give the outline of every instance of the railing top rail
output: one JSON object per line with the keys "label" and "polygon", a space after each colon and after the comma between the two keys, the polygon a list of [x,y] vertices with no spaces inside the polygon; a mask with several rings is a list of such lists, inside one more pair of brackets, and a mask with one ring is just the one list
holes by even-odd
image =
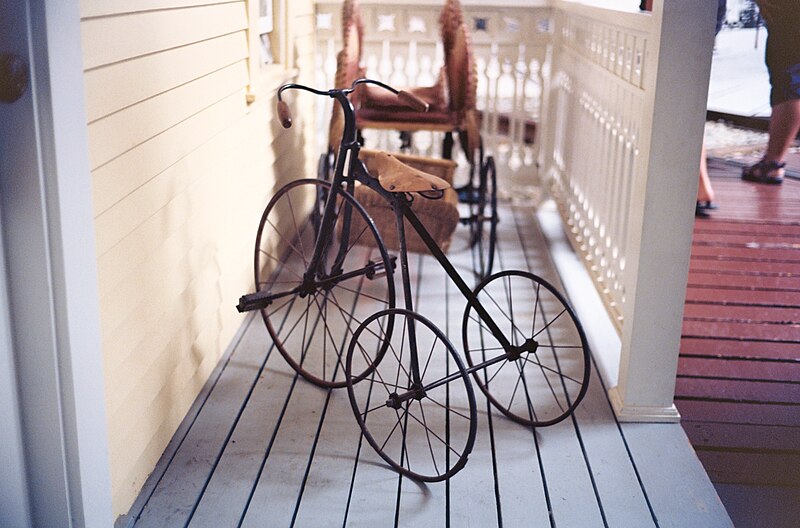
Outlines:
{"label": "railing top rail", "polygon": [[[460,0],[463,7],[481,6],[498,7],[523,7],[527,8],[536,7],[549,7],[553,4],[552,0]],[[410,4],[424,6],[443,6],[443,0],[363,0],[359,3],[366,5],[374,3],[384,5],[408,5]],[[317,0],[316,4],[341,4],[343,0]]]}
{"label": "railing top rail", "polygon": [[613,23],[613,24],[643,32],[649,32],[653,30],[654,18],[652,12],[640,11],[635,7],[635,2],[633,1],[623,3],[618,0],[552,0],[549,5],[567,13],[590,17],[595,20]]}

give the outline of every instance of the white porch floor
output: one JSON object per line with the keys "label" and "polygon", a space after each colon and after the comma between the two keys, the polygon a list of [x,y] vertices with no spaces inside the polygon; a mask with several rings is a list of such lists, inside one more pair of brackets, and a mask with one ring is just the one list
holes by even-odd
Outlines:
{"label": "white porch floor", "polygon": [[[345,390],[324,391],[298,378],[274,349],[260,317],[250,317],[181,427],[128,515],[120,518],[116,526],[159,527],[299,526],[303,527],[342,526],[487,527],[491,526],[612,527],[728,527],[733,526],[679,424],[618,424],[598,375],[593,370],[589,391],[573,417],[551,427],[531,430],[504,418],[477,392],[479,415],[478,436],[466,467],[447,482],[425,485],[397,476],[361,439]],[[519,268],[532,271],[561,287],[532,208],[500,209],[499,268]],[[464,302],[431,257],[413,257],[412,265],[422,313],[442,328],[459,349]],[[460,270],[469,273],[466,228],[457,229],[449,255]],[[583,323],[591,333],[591,320]]]}

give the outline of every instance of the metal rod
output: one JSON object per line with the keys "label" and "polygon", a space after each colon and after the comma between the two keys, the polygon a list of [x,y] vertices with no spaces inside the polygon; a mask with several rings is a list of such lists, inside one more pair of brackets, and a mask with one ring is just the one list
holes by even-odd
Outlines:
{"label": "metal rod", "polygon": [[491,316],[485,309],[472,291],[438,246],[420,220],[407,204],[403,204],[402,213],[409,221],[415,230],[436,259],[440,264],[462,294],[475,309],[479,317],[487,326],[492,335],[495,337],[504,349],[508,349],[511,345]]}

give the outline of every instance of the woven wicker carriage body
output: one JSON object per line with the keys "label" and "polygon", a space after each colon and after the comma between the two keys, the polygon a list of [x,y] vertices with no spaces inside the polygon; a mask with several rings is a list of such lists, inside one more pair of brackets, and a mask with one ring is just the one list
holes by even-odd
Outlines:
{"label": "woven wicker carriage body", "polygon": [[[459,222],[459,213],[457,207],[458,199],[455,191],[451,188],[446,188],[441,199],[428,199],[416,193],[411,193],[414,199],[411,208],[419,218],[434,240],[444,252],[448,249],[455,229]],[[376,225],[388,250],[399,251],[399,241],[395,221],[395,215],[390,204],[374,191],[363,185],[358,185],[355,190],[355,197],[364,206]],[[452,185],[455,163],[449,160],[445,160],[400,154],[393,154],[397,159],[410,166],[442,178]],[[405,224],[405,232],[408,251],[419,253],[429,253],[428,248],[406,219]],[[362,148],[360,158],[370,171],[371,157],[376,152]],[[350,233],[359,233],[366,227],[362,225],[354,225]]]}

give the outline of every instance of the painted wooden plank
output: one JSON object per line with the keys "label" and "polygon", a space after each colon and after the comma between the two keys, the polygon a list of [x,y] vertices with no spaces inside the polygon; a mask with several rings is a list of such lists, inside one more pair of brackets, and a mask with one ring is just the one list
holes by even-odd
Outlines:
{"label": "painted wooden plank", "polygon": [[[175,348],[168,349],[163,353],[167,356],[177,355],[174,361],[175,367],[170,372],[145,371],[143,383],[148,390],[143,392],[135,399],[127,401],[122,415],[115,413],[109,435],[109,444],[112,452],[119,456],[116,468],[123,468],[128,464],[136,465],[139,454],[138,449],[151,444],[156,437],[162,442],[161,449],[175,430],[219,358],[215,353],[219,329],[213,325],[208,325],[202,329],[198,330],[193,329],[178,333],[169,343],[173,347],[183,346],[189,352],[183,353],[172,352]],[[183,389],[178,395],[172,394],[171,387],[179,387]],[[154,380],[149,380],[146,376],[158,373]],[[152,387],[158,381],[164,384]],[[172,356],[165,361],[172,362]],[[111,379],[111,383],[117,380]]]}
{"label": "painted wooden plank", "polygon": [[676,381],[676,398],[692,398],[759,403],[776,403],[800,405],[800,383],[792,383],[730,379],[724,380],[701,377],[687,377],[680,375]]}
{"label": "painted wooden plank", "polygon": [[755,527],[762,526],[776,528],[796,528],[797,520],[800,516],[800,488],[778,488],[773,486],[761,487],[742,485],[732,485],[720,483],[715,485],[732,518],[736,519],[740,527],[751,526]]}
{"label": "painted wooden plank", "polygon": [[722,290],[715,288],[702,288],[694,287],[687,290],[686,301],[691,302],[735,303],[741,304],[764,305],[783,307],[794,307],[800,305],[800,292],[762,291],[756,295],[752,292],[737,290]]}
{"label": "painted wooden plank", "polygon": [[231,0],[142,0],[132,4],[123,0],[80,0],[80,11],[82,19],[87,18],[131,13],[141,11],[150,11],[183,7],[229,3]]}
{"label": "painted wooden plank", "polygon": [[[359,459],[359,450],[372,449],[366,442],[361,443],[361,434],[354,417],[345,389],[333,391],[321,433],[319,443],[297,513],[296,526],[320,526],[331,525],[344,526],[346,521],[349,494],[354,472],[389,471],[384,467],[373,468],[363,464]],[[350,505],[354,510],[358,505]],[[369,508],[369,504],[361,505]]]}
{"label": "painted wooden plank", "polygon": [[778,289],[782,291],[800,291],[800,277],[794,276],[777,276],[770,274],[753,273],[731,274],[725,274],[709,270],[702,272],[690,271],[689,278],[689,287],[707,287],[712,286],[730,289],[737,288],[749,290]]}
{"label": "painted wooden plank", "polygon": [[[300,457],[290,456],[279,447],[278,435],[292,434],[296,426],[301,429],[314,420],[305,419],[298,423],[291,422],[288,406],[306,403],[315,409],[322,391],[310,390],[307,383],[298,378],[276,351],[275,357],[260,377],[252,396],[242,414],[229,444],[221,456],[218,469],[209,482],[190,526],[236,526],[247,510],[248,514],[262,507],[261,501],[252,495],[261,471],[268,472],[275,460],[285,460],[294,464],[300,463]],[[274,496],[274,508],[292,508],[295,501],[285,495],[282,500]],[[272,525],[288,525],[284,517],[275,517]],[[295,491],[293,479],[287,479],[286,486]],[[265,336],[266,343],[271,340]]]}
{"label": "painted wooden plank", "polygon": [[693,237],[693,244],[707,246],[750,246],[754,248],[791,248],[797,235],[771,232],[759,233],[749,232],[744,229],[740,232],[713,230],[703,231],[695,230]]}
{"label": "painted wooden plank", "polygon": [[96,18],[84,20],[81,25],[84,68],[88,70],[100,66],[196,42],[247,29],[247,17],[244,2],[222,4],[156,11],[149,11],[106,18]]}
{"label": "painted wooden plank", "polygon": [[232,65],[101,119],[89,125],[90,157],[93,170],[169,128],[232,94],[243,90],[247,83],[247,74],[245,62],[239,62]]}
{"label": "painted wooden plank", "polygon": [[[728,259],[711,255],[702,256],[698,255],[693,255],[691,261],[692,269],[696,270],[701,269],[739,272],[753,269],[752,263],[748,262],[744,263],[738,260],[732,259]],[[781,274],[795,274],[800,273],[800,264],[789,262],[780,262],[762,261],[758,263],[758,271],[762,273]]]}
{"label": "painted wooden plank", "polygon": [[800,407],[796,406],[718,401],[711,401],[676,399],[675,403],[681,414],[696,420],[701,417],[706,421],[762,425],[793,426],[800,423]]}
{"label": "painted wooden plank", "polygon": [[[298,387],[301,391],[293,397],[286,408],[282,426],[278,431],[270,456],[266,460],[263,470],[259,476],[249,507],[244,517],[242,526],[290,525],[295,513],[295,508],[299,493],[302,488],[308,464],[312,462],[312,450],[320,425],[321,414],[325,408],[328,391],[322,390],[306,382]],[[309,335],[325,331],[325,320],[310,321],[314,325],[308,329]],[[306,341],[305,337],[298,334],[298,343],[288,343],[287,346],[303,347]],[[352,299],[338,296],[337,301],[343,305],[352,304]],[[357,431],[357,426],[354,420],[348,423],[352,431]],[[326,319],[331,324],[341,324],[339,319]]]}
{"label": "painted wooden plank", "polygon": [[[175,378],[198,361],[197,356],[189,350],[199,335],[209,327],[219,330],[218,323],[197,327],[191,324],[193,320],[213,319],[219,310],[220,302],[219,292],[211,288],[201,289],[199,285],[213,283],[216,272],[213,268],[207,268],[195,277],[195,283],[189,285],[187,295],[175,295],[175,301],[163,311],[159,307],[153,310],[160,316],[160,325],[150,326],[153,330],[146,333],[139,332],[133,340],[136,353],[128,356],[124,361],[116,362],[105,371],[106,378],[116,389],[107,396],[107,406],[112,415],[122,412],[133,422],[139,417],[130,407],[131,402],[144,402],[158,394],[169,379],[182,384],[183,380]],[[104,342],[104,349],[111,351],[116,351],[115,342]],[[180,343],[190,346],[186,349],[174,348]],[[147,406],[142,406],[139,412],[146,412]],[[139,321],[135,319],[128,324],[132,326]]]}
{"label": "painted wooden plank", "polygon": [[[453,342],[454,334],[449,319],[452,311],[461,312],[459,299],[448,295],[449,280],[439,265],[432,257],[413,254],[411,258],[411,280],[415,309],[443,331],[458,351],[458,342]],[[454,502],[448,503],[447,490],[448,484],[443,482],[426,484],[419,484],[404,478],[398,503],[397,519],[401,526],[431,526],[444,524],[449,510],[450,514],[461,506]],[[427,369],[433,379],[444,376],[453,370],[451,361],[443,355],[435,359]],[[456,409],[467,409],[468,405],[461,381],[455,381],[453,385],[448,405]],[[417,459],[427,454],[422,435],[414,435],[410,444],[409,454]],[[466,465],[481,468],[481,452],[474,448]],[[434,416],[427,416],[430,421],[440,424],[439,435],[444,437],[444,411]],[[461,471],[449,481],[451,499],[455,498],[452,492],[453,487],[467,478]],[[483,523],[488,517],[488,512],[475,521]]]}
{"label": "painted wooden plank", "polygon": [[[570,418],[555,425],[537,430],[541,459],[552,509],[552,516],[556,525],[573,526],[603,526],[603,514],[601,510],[600,500],[590,479],[590,467],[577,436],[582,429],[579,422]],[[542,247],[544,240],[540,230],[534,227],[536,221],[534,217],[517,213],[513,215],[514,224],[522,237],[520,244],[524,249]],[[536,269],[536,274],[546,270]],[[532,264],[528,261],[528,267],[533,268]]]}
{"label": "painted wooden plank", "polygon": [[800,226],[790,223],[773,222],[768,224],[761,223],[741,222],[730,222],[722,219],[711,222],[696,223],[694,232],[712,238],[715,236],[736,235],[742,236],[751,235],[766,236],[783,237],[795,237],[800,235]]}
{"label": "painted wooden plank", "polygon": [[733,525],[698,459],[687,452],[688,441],[684,432],[678,424],[636,424],[626,423],[621,425],[633,459],[643,481],[644,489],[651,503],[660,527],[693,528],[732,527]]}
{"label": "painted wooden plank", "polygon": [[793,343],[763,342],[744,341],[724,338],[707,339],[690,336],[683,336],[681,343],[681,354],[685,356],[711,356],[718,357],[768,359],[776,358],[784,360],[797,361],[797,345]]}
{"label": "painted wooden plank", "polygon": [[698,449],[697,454],[713,480],[720,483],[762,485],[796,487],[800,486],[800,454],[795,454],[745,451],[741,452]]}
{"label": "painted wooden plank", "polygon": [[730,379],[765,380],[789,382],[800,382],[800,361],[790,362],[774,362],[743,360],[715,359],[680,357],[679,362],[679,375],[715,378]]}
{"label": "painted wooden plank", "polygon": [[[333,392],[327,409],[316,450],[299,504],[295,521],[297,526],[344,525],[350,514],[358,516],[361,508],[374,509],[374,504],[353,501],[348,504],[354,474],[362,476],[376,473],[385,478],[398,478],[383,462],[373,465],[364,463],[364,455],[371,456],[372,448],[365,442],[361,440],[361,433],[356,421],[345,389],[340,389]],[[361,281],[359,290],[363,295],[377,297],[385,296],[385,287],[376,282],[368,281]],[[384,514],[382,524],[390,523],[391,516]]]}
{"label": "painted wooden plank", "polygon": [[775,451],[800,454],[800,428],[789,426],[781,427],[731,423],[718,423],[699,421],[692,421],[690,417],[683,417],[682,425],[693,445],[698,448],[721,448],[733,450]]}
{"label": "painted wooden plank", "polygon": [[764,306],[760,307],[744,306],[714,305],[695,303],[687,303],[684,308],[684,319],[698,319],[705,318],[717,320],[742,321],[757,321],[765,323],[786,323],[800,320],[800,307],[780,307]]}
{"label": "painted wooden plank", "polygon": [[793,343],[800,347],[800,333],[798,329],[799,322],[786,321],[782,324],[766,324],[760,321],[731,322],[702,320],[684,320],[682,327],[682,333],[687,336],[704,337],[724,336],[733,339]]}
{"label": "painted wooden plank", "polygon": [[[91,122],[127,107],[228,66],[247,58],[247,44],[244,32],[238,32],[184,46],[91,70],[85,73],[84,77],[87,105],[87,119]],[[203,60],[195,60],[200,56]]]}
{"label": "painted wooden plank", "polygon": [[733,259],[743,262],[760,262],[764,261],[783,262],[797,264],[800,260],[800,251],[793,249],[783,247],[773,248],[770,247],[764,248],[741,246],[737,247],[720,246],[711,246],[697,245],[692,248],[692,252],[699,257],[708,256],[725,259]]}
{"label": "painted wooden plank", "polygon": [[[534,525],[538,519],[548,523],[548,515],[537,460],[536,446],[530,429],[512,422],[490,406],[487,399],[473,382],[475,392],[479,419],[475,446],[466,467],[449,484],[450,499],[449,518],[451,526],[487,526],[514,525],[522,513]],[[449,282],[446,289],[449,307],[447,330],[449,336],[458,350],[463,352],[462,327],[465,303],[461,293]],[[463,270],[465,279],[471,284],[473,255],[468,245],[468,229],[459,228],[454,235],[450,256],[458,270]],[[511,267],[511,258],[502,258],[498,255],[498,269]],[[524,261],[521,250],[516,250],[516,258]],[[502,230],[503,236],[509,232],[516,238],[513,229]],[[504,253],[506,248],[502,244],[498,251]],[[429,275],[432,270],[426,268],[425,273]]]}
{"label": "painted wooden plank", "polygon": [[599,374],[593,369],[588,391],[584,401],[575,411],[580,431],[602,506],[605,520],[608,526],[632,526],[643,527],[656,525],[636,473],[636,468],[627,451],[611,408],[604,396],[606,392],[601,384]]}

